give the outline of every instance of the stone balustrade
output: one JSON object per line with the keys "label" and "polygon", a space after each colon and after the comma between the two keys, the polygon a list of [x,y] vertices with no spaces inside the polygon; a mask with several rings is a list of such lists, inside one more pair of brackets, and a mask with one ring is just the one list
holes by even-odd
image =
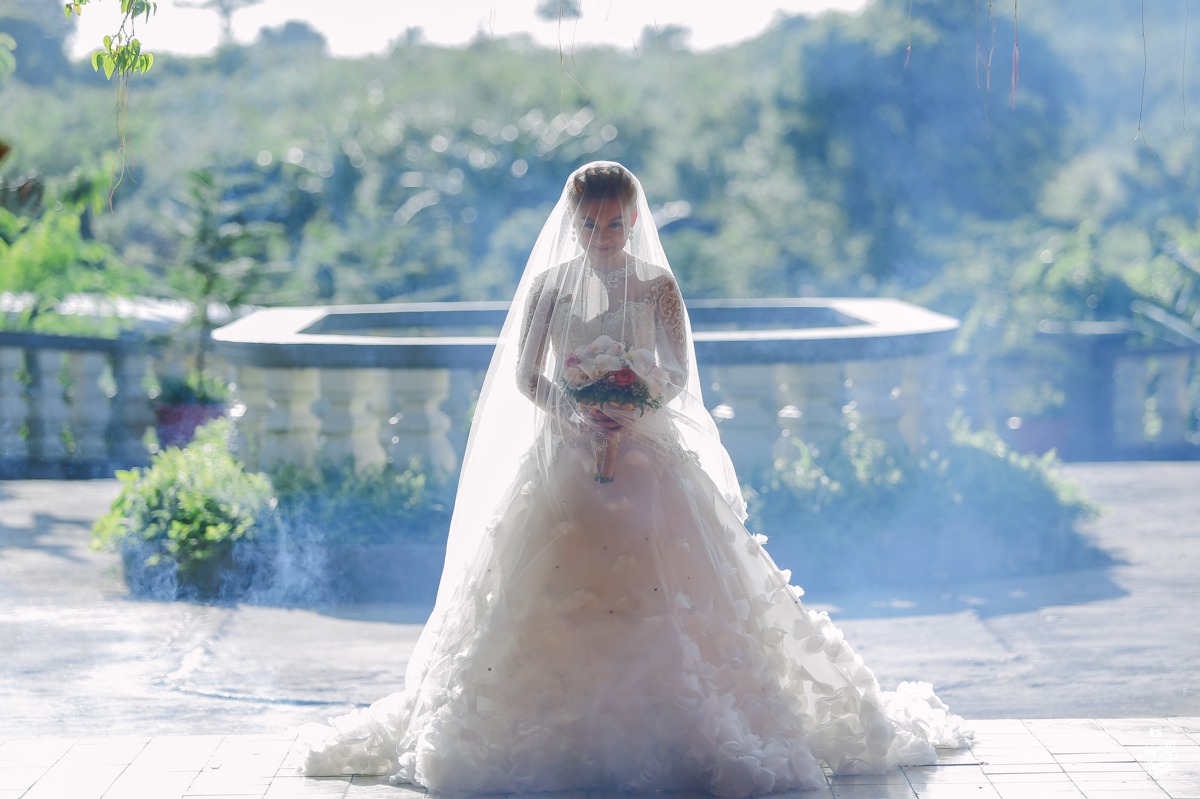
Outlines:
{"label": "stone balustrade", "polygon": [[[970,365],[947,356],[956,323],[951,319],[891,300],[752,300],[692,302],[691,311],[705,397],[740,471],[764,466],[794,436],[824,448],[850,423],[895,445],[917,448],[944,435],[946,420],[961,407],[978,426],[996,425],[1021,446],[1041,451],[1054,446],[1065,459],[1200,458],[1200,347],[1132,347],[1127,331],[1112,326],[1076,325],[1049,337],[1050,358],[1015,358],[981,379]],[[373,465],[419,457],[452,471],[465,445],[471,411],[507,307],[493,302],[282,309],[262,310],[218,331],[214,339],[236,375],[244,456],[255,466],[320,458]],[[148,462],[147,431],[154,419],[145,385],[152,361],[142,341],[0,332],[0,478],[100,476]],[[1012,406],[1012,393],[1055,374],[1065,386],[1065,406],[1047,419],[1022,417]]]}
{"label": "stone balustrade", "polygon": [[[1020,448],[1038,452],[1054,449],[1066,460],[1200,459],[1200,343],[1149,344],[1122,323],[1079,322],[1067,324],[1043,324],[1032,351],[994,363],[983,375],[963,361],[954,372],[960,403],[978,425],[998,427]],[[1051,384],[1060,394],[1050,409],[1030,415],[1020,409]]]}
{"label": "stone balustrade", "polygon": [[[464,448],[471,408],[481,386],[507,306],[496,302],[264,309],[214,332],[215,350],[235,369],[241,410],[238,426],[248,463],[260,468],[281,462],[305,463],[321,457],[368,467],[415,457],[452,472]],[[916,449],[945,434],[950,408],[943,381],[945,357],[958,325],[955,320],[900,301],[884,299],[700,301],[689,306],[705,397],[739,471],[758,469],[770,463],[782,443],[795,435],[819,447],[829,444],[848,422],[895,445]]]}
{"label": "stone balustrade", "polygon": [[144,441],[148,427],[154,422],[149,397],[143,385],[148,367],[147,349],[139,339],[109,339],[0,332],[0,477],[7,479],[34,477],[85,477],[110,476],[116,468],[128,468],[146,463],[149,457]]}

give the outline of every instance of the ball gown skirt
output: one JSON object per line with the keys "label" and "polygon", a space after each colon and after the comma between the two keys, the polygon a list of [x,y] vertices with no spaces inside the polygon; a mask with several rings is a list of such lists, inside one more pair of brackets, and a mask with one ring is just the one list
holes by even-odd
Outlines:
{"label": "ball gown skirt", "polygon": [[694,459],[651,429],[621,436],[614,482],[596,482],[593,450],[585,439],[563,441],[548,469],[538,469],[528,457],[447,608],[426,626],[404,690],[339,719],[302,730],[299,765],[307,775],[384,774],[446,794],[598,790],[640,792],[689,789],[736,797],[825,786],[822,761],[836,773],[880,772],[898,765],[936,762],[936,746],[963,747],[970,735],[924,683],[905,683],[886,693],[825,613],[806,609],[787,571],[779,569],[763,547],[764,537],[750,533]]}

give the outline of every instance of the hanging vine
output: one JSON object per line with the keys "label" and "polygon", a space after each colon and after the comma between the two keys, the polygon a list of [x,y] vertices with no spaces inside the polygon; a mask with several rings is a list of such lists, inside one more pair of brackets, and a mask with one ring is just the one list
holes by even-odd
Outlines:
{"label": "hanging vine", "polygon": [[1016,94],[1019,83],[1019,58],[1018,35],[1018,0],[1013,0],[1013,39],[1012,62],[1010,89],[1010,107],[1015,109],[1016,99]]}
{"label": "hanging vine", "polygon": [[1183,49],[1181,69],[1181,93],[1182,115],[1182,124],[1183,130],[1188,131],[1187,116],[1187,52],[1188,30],[1190,11],[1190,0],[1184,0],[1185,13],[1184,17],[1183,38]]}
{"label": "hanging vine", "polygon": [[[124,178],[127,162],[127,121],[128,95],[130,80],[134,74],[143,74],[150,70],[154,63],[153,53],[142,51],[140,41],[136,35],[137,20],[148,21],[157,11],[157,3],[149,0],[120,0],[122,19],[115,35],[106,35],[103,40],[103,50],[94,51],[91,60],[94,71],[102,71],[109,80],[116,76],[115,122],[118,142],[117,157],[110,182],[109,197],[110,209],[114,193]],[[64,5],[66,17],[81,15],[83,6],[90,4],[91,0],[75,0]]]}
{"label": "hanging vine", "polygon": [[1135,140],[1141,140],[1146,149],[1150,150],[1143,131],[1143,120],[1144,104],[1148,71],[1148,49],[1145,19],[1145,0],[1141,0],[1140,7],[1141,34],[1143,47],[1143,71],[1141,84],[1137,130],[1135,136]]}

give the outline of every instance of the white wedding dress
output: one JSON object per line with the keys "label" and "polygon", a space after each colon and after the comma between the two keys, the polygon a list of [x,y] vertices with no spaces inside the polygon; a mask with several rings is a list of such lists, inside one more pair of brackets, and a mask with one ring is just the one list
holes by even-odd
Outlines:
{"label": "white wedding dress", "polygon": [[[822,762],[838,773],[879,772],[900,764],[934,763],[936,746],[963,746],[969,736],[925,683],[907,683],[887,693],[825,614],[808,610],[763,546],[764,538],[747,531],[738,508],[717,487],[664,412],[632,417],[621,435],[614,482],[596,482],[593,449],[585,435],[557,434],[548,469],[528,454],[457,583],[428,624],[404,690],[307,734],[302,767],[307,774],[386,774],[450,794],[598,789],[628,791],[695,790],[738,797],[825,786]],[[673,330],[683,334],[672,303],[679,301],[672,278],[662,275],[646,297],[588,319],[555,314],[551,339],[558,350],[587,343],[604,333],[661,353]]]}

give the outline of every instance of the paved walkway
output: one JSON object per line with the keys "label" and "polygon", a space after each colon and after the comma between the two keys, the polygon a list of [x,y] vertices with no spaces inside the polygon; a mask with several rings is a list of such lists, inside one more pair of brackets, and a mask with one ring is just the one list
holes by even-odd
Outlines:
{"label": "paved walkway", "polygon": [[[938,766],[908,768],[884,776],[829,777],[825,790],[791,794],[798,799],[1055,799],[1195,799],[1200,796],[1200,718],[1127,720],[1000,720],[976,722],[978,740],[969,750],[943,751]],[[282,735],[247,735],[239,736],[167,736],[72,740],[48,739],[0,741],[0,799],[218,799],[328,797],[414,799],[425,792],[388,785],[386,779],[358,777],[312,779],[299,776],[285,763],[292,740]],[[602,799],[604,793],[539,794],[544,799]],[[663,794],[664,799],[685,798],[683,794]]]}
{"label": "paved walkway", "polygon": [[[87,548],[89,527],[117,493],[115,480],[79,482],[20,481],[0,483],[0,799],[225,796],[404,796],[377,780],[306,780],[280,769],[290,741],[279,731],[334,715],[397,689],[427,608],[390,605],[293,608],[148,602],[128,598],[114,556]],[[808,604],[829,609],[886,687],[906,679],[929,679],[954,710],[975,721],[978,745],[933,769],[911,769],[876,782],[834,780],[829,795],[851,799],[920,797],[1200,797],[1200,613],[1200,463],[1073,464],[1064,470],[1108,510],[1086,533],[1122,562],[1107,569],[1004,580],[808,596]]]}

